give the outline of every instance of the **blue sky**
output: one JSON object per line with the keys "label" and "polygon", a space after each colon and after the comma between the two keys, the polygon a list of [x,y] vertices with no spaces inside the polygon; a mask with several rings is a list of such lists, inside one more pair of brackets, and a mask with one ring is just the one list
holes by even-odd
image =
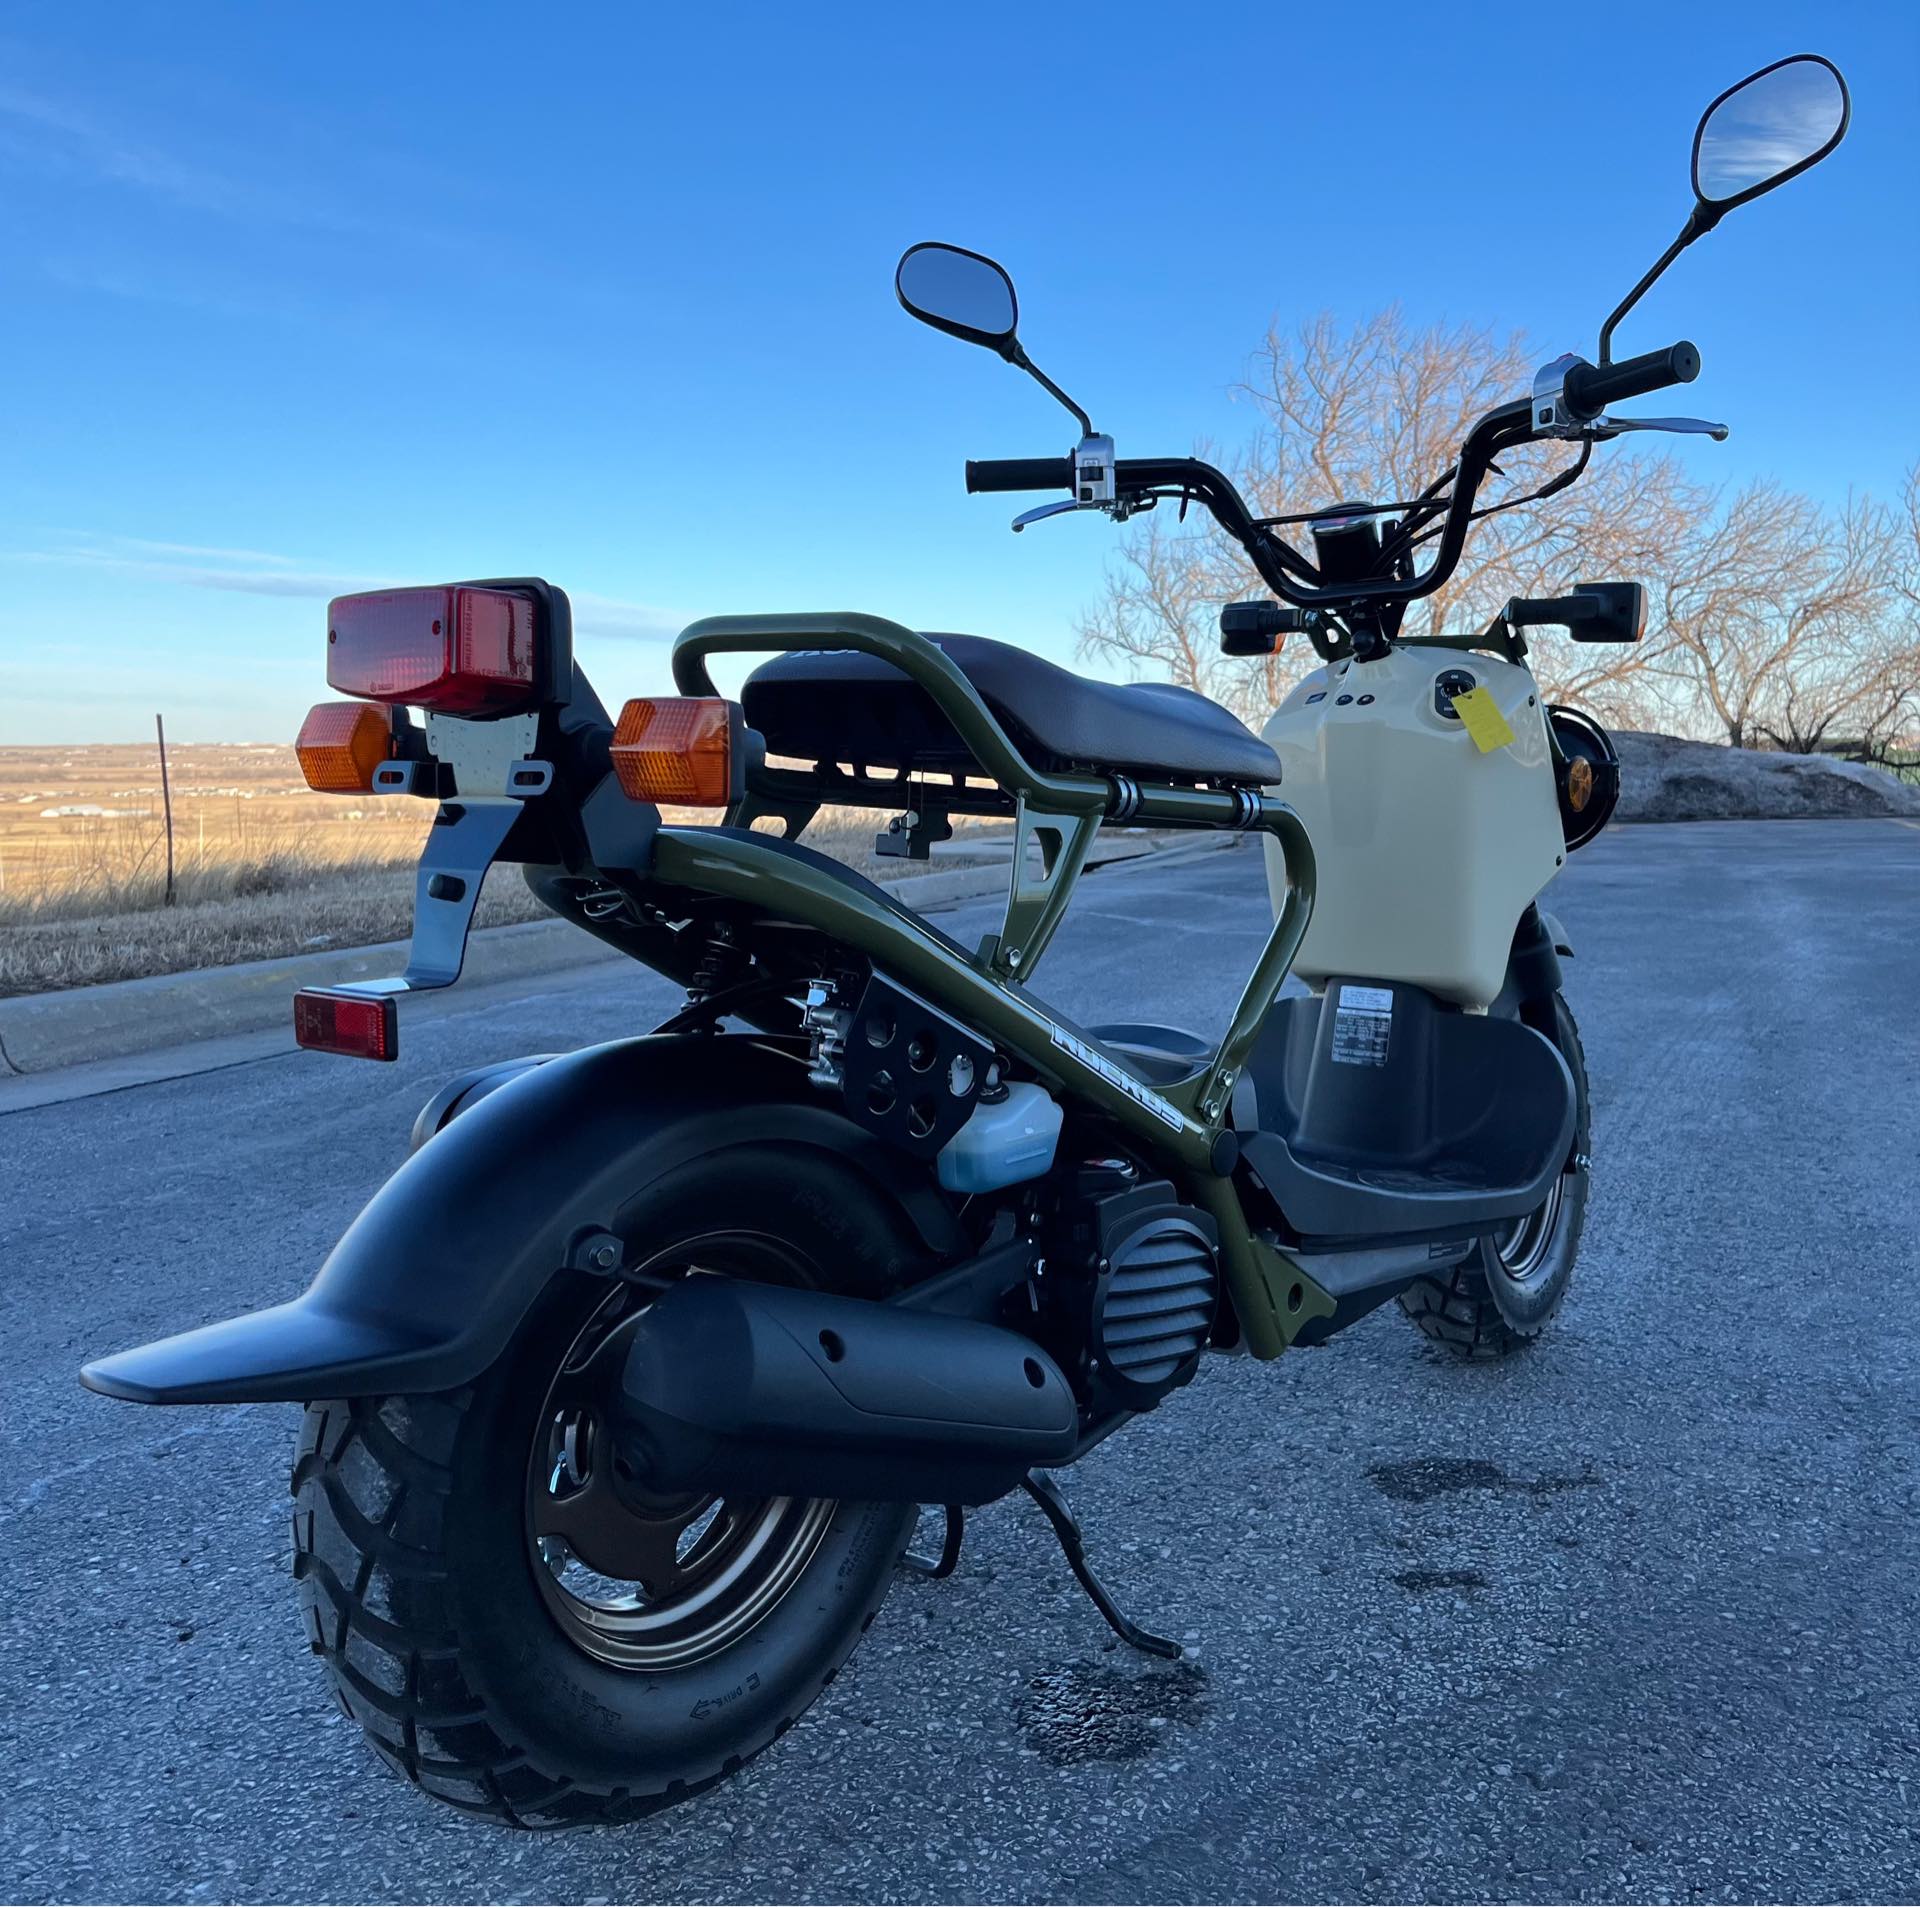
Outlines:
{"label": "blue sky", "polygon": [[1681,449],[1702,475],[1777,474],[1822,494],[1891,489],[1920,446],[1911,206],[1920,178],[1920,13],[1906,5],[1628,4],[1592,11],[1509,5],[962,7],[99,6],[68,0],[0,10],[0,742],[140,739],[158,707],[181,740],[286,738],[323,687],[324,598],[362,583],[537,571],[574,594],[587,665],[609,701],[664,685],[670,631],[709,611],[849,607],[1017,640],[1065,661],[1116,534],[1092,516],[1007,535],[1014,501],[964,496],[964,458],[1063,451],[1068,420],[1009,367],[908,322],[891,298],[892,262],[913,239],[944,236],[1002,256],[1019,280],[1028,347],[1134,455],[1242,438],[1252,419],[1228,394],[1269,320],[1403,302],[1413,319],[1525,326],[1544,350],[1591,349],[1599,320],[1685,216],[1687,144],[1699,107],[1733,78],[1788,51],[1827,51],[1854,87],[1854,130],[1834,160],[1729,221],[1678,265],[1619,335],[1622,353],[1692,336],[1706,361],[1687,406],[1734,423],[1732,442]]}

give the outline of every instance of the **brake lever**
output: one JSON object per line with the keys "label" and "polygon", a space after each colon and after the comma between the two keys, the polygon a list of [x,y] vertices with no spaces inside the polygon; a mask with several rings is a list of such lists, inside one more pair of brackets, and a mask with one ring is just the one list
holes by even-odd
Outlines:
{"label": "brake lever", "polygon": [[1600,442],[1630,431],[1659,431],[1677,434],[1705,434],[1717,441],[1725,441],[1730,433],[1727,424],[1692,418],[1672,417],[1633,418],[1615,418],[1602,415],[1590,423],[1582,433]]}
{"label": "brake lever", "polygon": [[1071,498],[1032,508],[1018,515],[1011,523],[1013,533],[1020,533],[1031,524],[1060,514],[1097,506],[1083,505]]}
{"label": "brake lever", "polygon": [[1071,499],[1058,501],[1026,511],[1013,520],[1011,527],[1014,533],[1021,533],[1028,525],[1056,515],[1079,510],[1100,511],[1110,515],[1116,522],[1125,522],[1130,516],[1155,507],[1158,498],[1124,493],[1111,502],[1083,502]]}

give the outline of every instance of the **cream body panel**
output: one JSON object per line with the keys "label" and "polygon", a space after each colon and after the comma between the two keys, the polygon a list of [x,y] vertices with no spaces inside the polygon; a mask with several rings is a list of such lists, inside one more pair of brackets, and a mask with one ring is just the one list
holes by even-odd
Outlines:
{"label": "cream body panel", "polygon": [[[1316,903],[1293,971],[1316,989],[1331,975],[1362,976],[1411,982],[1466,1007],[1486,1006],[1503,984],[1514,929],[1527,904],[1555,877],[1565,852],[1544,712],[1529,670],[1481,652],[1396,647],[1381,661],[1330,663],[1307,678],[1285,700],[1263,732],[1282,761],[1283,779],[1276,793],[1297,812],[1311,839],[1317,868]],[[1464,669],[1490,691],[1516,736],[1514,743],[1483,754],[1458,719],[1438,713],[1434,682],[1449,669]],[[1277,908],[1286,886],[1277,842],[1266,840],[1268,881]]]}

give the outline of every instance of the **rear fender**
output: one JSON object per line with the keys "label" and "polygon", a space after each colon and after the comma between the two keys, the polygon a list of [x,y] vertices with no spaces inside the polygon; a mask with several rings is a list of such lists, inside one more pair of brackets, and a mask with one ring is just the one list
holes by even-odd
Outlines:
{"label": "rear fender", "polygon": [[456,1117],[528,1070],[548,1063],[557,1056],[549,1053],[528,1056],[471,1070],[444,1083],[424,1105],[414,1121],[409,1140],[409,1154],[414,1153]]}
{"label": "rear fender", "polygon": [[481,1097],[457,1103],[458,1115],[414,1152],[351,1225],[302,1297],[102,1359],[82,1370],[82,1383],[102,1394],[148,1403],[275,1401],[446,1390],[473,1380],[500,1355],[536,1297],[595,1233],[622,1236],[638,1193],[682,1163],[716,1149],[760,1141],[815,1147],[863,1170],[898,1200],[934,1260],[965,1251],[965,1238],[928,1170],[878,1141],[819,1098],[792,1055],[754,1036],[684,1034],[614,1042],[527,1067]]}

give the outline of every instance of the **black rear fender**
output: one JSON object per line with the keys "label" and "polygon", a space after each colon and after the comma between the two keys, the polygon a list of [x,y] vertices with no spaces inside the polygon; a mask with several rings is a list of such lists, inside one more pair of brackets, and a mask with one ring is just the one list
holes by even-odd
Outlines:
{"label": "black rear fender", "polygon": [[456,1117],[531,1068],[548,1063],[558,1055],[549,1053],[527,1056],[471,1070],[444,1083],[424,1105],[414,1121],[409,1140],[409,1154],[417,1151]]}
{"label": "black rear fender", "polygon": [[722,1148],[768,1142],[817,1148],[864,1172],[896,1200],[927,1249],[929,1265],[966,1250],[965,1237],[929,1169],[874,1138],[825,1101],[791,1053],[756,1037],[688,1034],[619,1041],[525,1067],[483,1092],[456,1094],[443,1128],[426,1139],[355,1220],[305,1293],[296,1300],[98,1360],[82,1371],[82,1383],[100,1393],[147,1403],[274,1401],[446,1390],[473,1380],[498,1357],[545,1284],[577,1260],[584,1242],[608,1231],[633,1246],[622,1227],[643,1189],[690,1159]]}

